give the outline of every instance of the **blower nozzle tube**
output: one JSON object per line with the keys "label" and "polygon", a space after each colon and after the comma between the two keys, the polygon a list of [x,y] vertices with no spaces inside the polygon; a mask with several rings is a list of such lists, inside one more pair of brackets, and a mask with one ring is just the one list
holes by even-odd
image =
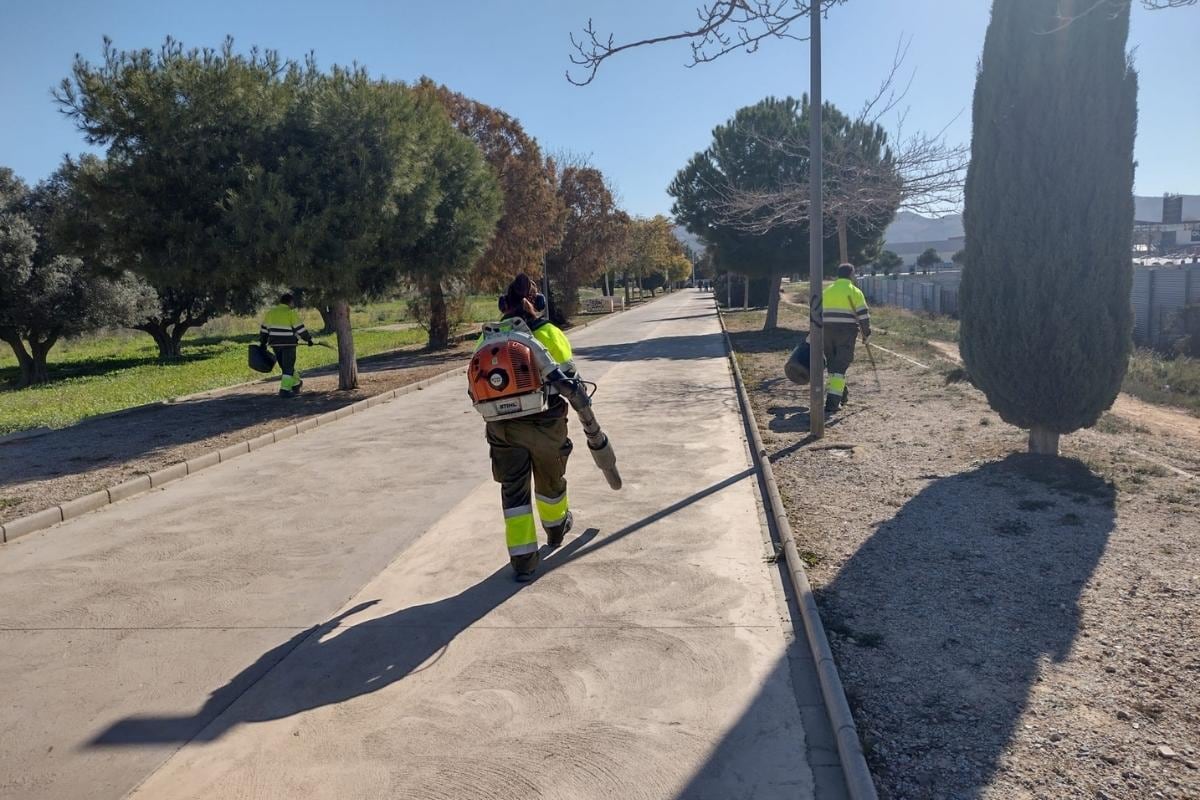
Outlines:
{"label": "blower nozzle tube", "polygon": [[581,422],[587,439],[588,449],[596,465],[604,475],[610,487],[615,490],[622,488],[622,480],[617,468],[615,454],[608,436],[602,431],[593,411],[590,397],[577,379],[571,379],[559,372],[562,377],[552,381],[553,385],[575,410]]}

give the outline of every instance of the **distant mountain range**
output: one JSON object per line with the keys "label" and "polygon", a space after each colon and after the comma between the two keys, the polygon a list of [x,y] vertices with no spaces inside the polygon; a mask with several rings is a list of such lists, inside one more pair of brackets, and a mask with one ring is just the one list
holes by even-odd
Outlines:
{"label": "distant mountain range", "polygon": [[907,211],[900,211],[885,233],[885,246],[905,243],[943,241],[963,236],[962,214],[951,214],[938,218],[931,218]]}
{"label": "distant mountain range", "polygon": [[[903,253],[913,249],[911,245],[920,244],[941,250],[951,246],[961,247],[961,242],[952,244],[951,240],[960,239],[963,235],[962,214],[950,214],[937,218],[926,217],[909,211],[900,211],[885,233],[885,247]],[[1162,219],[1162,196],[1135,196],[1135,220],[1145,222],[1156,222]],[[1200,220],[1200,195],[1184,195],[1183,220]],[[697,252],[703,251],[703,243],[678,224],[675,228],[676,237]]]}
{"label": "distant mountain range", "polygon": [[[936,242],[950,240],[963,236],[962,214],[951,214],[938,218],[930,218],[906,211],[900,211],[885,233],[886,246],[920,242]],[[1135,196],[1135,220],[1143,222],[1159,222],[1162,218],[1162,196]],[[1185,195],[1183,205],[1183,220],[1200,221],[1200,195]]]}
{"label": "distant mountain range", "polygon": [[696,236],[687,231],[684,226],[676,224],[673,228],[674,235],[682,244],[689,248],[698,255],[703,253],[705,249],[704,243]]}

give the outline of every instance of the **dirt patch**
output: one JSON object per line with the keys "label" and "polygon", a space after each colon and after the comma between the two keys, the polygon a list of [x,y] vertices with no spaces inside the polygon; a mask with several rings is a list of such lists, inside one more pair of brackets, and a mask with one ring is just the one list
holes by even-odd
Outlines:
{"label": "dirt patch", "polygon": [[[1196,469],[1197,449],[1189,437],[1143,424],[1116,425],[1065,437],[1063,460],[1024,456],[1025,434],[1000,421],[969,382],[945,380],[953,366],[924,371],[885,355],[879,358],[880,390],[862,357],[850,371],[851,404],[829,422],[827,438],[817,447],[806,446],[807,387],[793,386],[782,377],[782,363],[798,331],[756,334],[762,314],[730,315],[748,387],[797,540],[808,566],[872,767],[883,798],[1200,798],[1200,526],[1200,483],[1133,455],[1132,451]],[[794,314],[784,323],[799,329],[803,317]]]}
{"label": "dirt patch", "polygon": [[467,344],[434,354],[415,348],[360,361],[359,389],[346,392],[337,390],[337,373],[328,369],[305,374],[303,395],[294,399],[278,398],[278,380],[210,392],[178,402],[155,405],[0,444],[0,520],[10,520],[202,454],[274,430],[307,417],[324,413],[391,389],[414,383],[464,363],[471,348]]}
{"label": "dirt patch", "polygon": [[[1200,418],[1181,410],[1151,404],[1125,393],[1120,393],[1117,398],[1110,413],[1128,425],[1142,432],[1179,439],[1190,439],[1195,445],[1200,446]],[[928,344],[944,358],[957,364],[962,364],[957,345],[950,343],[930,340]]]}

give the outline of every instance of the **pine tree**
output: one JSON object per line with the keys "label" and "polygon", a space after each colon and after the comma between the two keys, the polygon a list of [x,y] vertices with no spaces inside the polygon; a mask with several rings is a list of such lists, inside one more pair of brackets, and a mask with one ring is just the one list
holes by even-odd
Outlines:
{"label": "pine tree", "polygon": [[1130,12],[1128,2],[1062,22],[1091,3],[1054,0],[996,0],[986,38],[974,96],[972,154],[965,194],[966,257],[961,292],[961,349],[968,371],[1003,420],[1030,430],[1030,451],[1057,454],[1059,435],[1093,425],[1116,398],[1126,369],[1130,347],[1131,312],[1129,303],[1137,78],[1125,52]]}

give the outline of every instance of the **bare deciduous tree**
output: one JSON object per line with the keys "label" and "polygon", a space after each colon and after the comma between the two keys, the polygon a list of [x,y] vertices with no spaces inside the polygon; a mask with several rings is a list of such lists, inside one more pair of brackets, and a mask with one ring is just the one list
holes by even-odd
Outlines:
{"label": "bare deciduous tree", "polygon": [[[576,85],[585,85],[592,82],[601,64],[611,56],[638,47],[676,41],[686,41],[692,50],[689,67],[708,62],[735,51],[755,52],[763,41],[774,38],[803,41],[808,38],[791,32],[792,25],[809,14],[817,3],[810,0],[715,0],[696,8],[697,27],[678,32],[618,44],[612,35],[599,34],[590,18],[580,37],[570,36],[575,52],[571,56],[572,63],[581,68],[582,76],[576,79],[568,69],[567,80]],[[819,5],[823,13],[847,0],[820,0]]]}

